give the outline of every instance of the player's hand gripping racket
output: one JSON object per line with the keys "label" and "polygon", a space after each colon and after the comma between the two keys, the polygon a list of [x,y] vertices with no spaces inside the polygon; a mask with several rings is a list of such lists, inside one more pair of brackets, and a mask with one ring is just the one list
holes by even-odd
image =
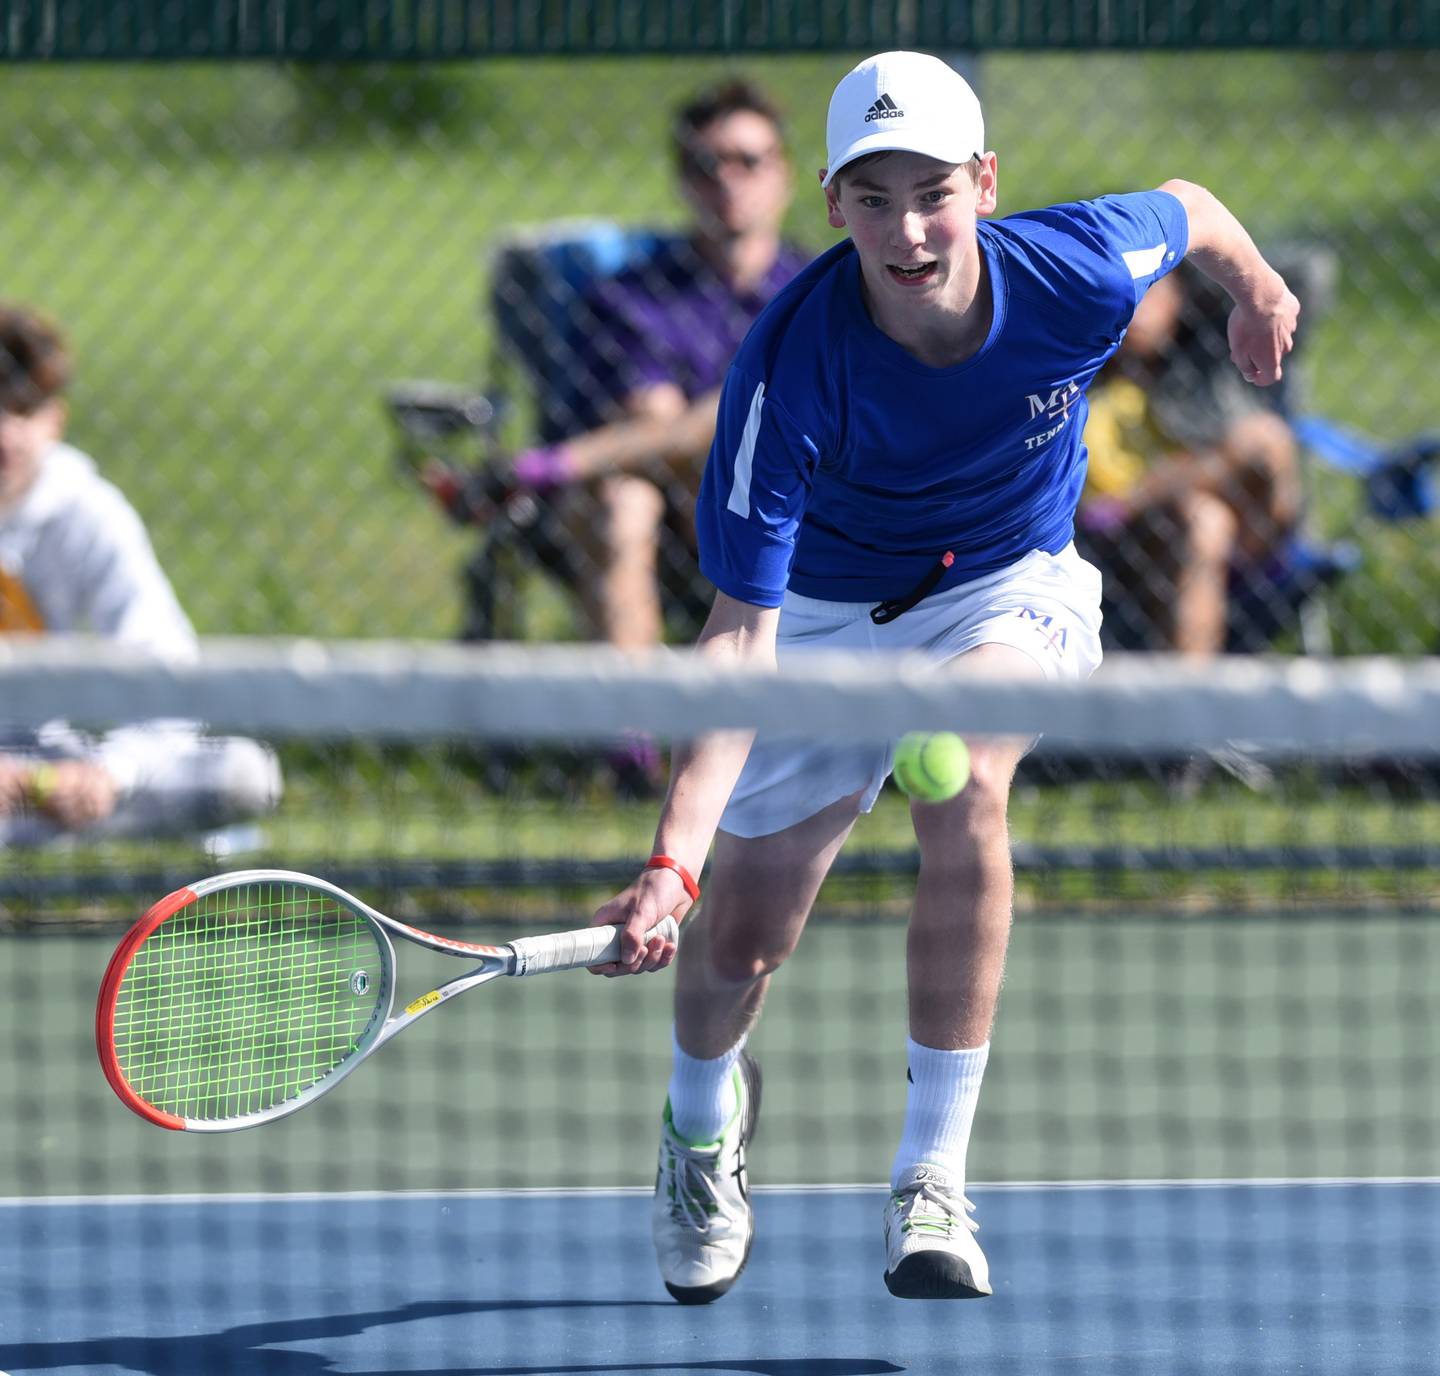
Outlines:
{"label": "player's hand gripping racket", "polygon": [[[225,873],[176,891],[151,907],[122,939],[107,968],[97,1005],[96,1044],[107,1079],[125,1104],[151,1123],[175,1130],[218,1132],[259,1125],[286,1116],[332,1089],[371,1053],[412,1022],[458,993],[505,975],[531,975],[607,963],[619,959],[620,927],[600,926],[492,946],[452,940],[400,923],[322,879],[279,869]],[[395,957],[390,935],[476,962],[476,968],[416,998],[393,1016]],[[674,941],[678,926],[668,917],[648,935]]]}

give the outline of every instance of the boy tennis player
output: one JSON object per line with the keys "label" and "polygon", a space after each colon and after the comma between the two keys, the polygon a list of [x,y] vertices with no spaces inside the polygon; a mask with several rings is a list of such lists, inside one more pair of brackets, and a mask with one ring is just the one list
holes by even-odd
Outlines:
{"label": "boy tennis player", "polygon": [[[1299,304],[1232,215],[1205,189],[1177,179],[1156,190],[1052,207],[982,224],[997,204],[997,156],[985,150],[981,109],[966,81],[934,57],[896,51],[864,61],[839,82],[828,109],[828,168],[821,174],[830,224],[851,236],[813,262],[762,314],[730,368],[698,510],[702,567],[719,591],[698,648],[718,663],[763,663],[811,649],[921,650],[983,672],[1081,679],[1098,665],[1099,575],[1071,547],[1073,517],[1084,474],[1085,388],[1120,341],[1144,290],[1187,255],[1236,300],[1229,331],[1233,361],[1251,383],[1273,384],[1290,347]],[[683,914],[699,895],[694,879],[715,841],[705,918],[684,944],[676,986],[673,1071],[664,1115],[653,1225],[663,1281],[681,1303],[708,1303],[726,1292],[745,1265],[753,1234],[744,1160],[759,1108],[759,1069],[743,1049],[771,976],[795,947],[820,884],[860,812],[870,810],[893,759],[884,747],[774,741],[717,733],[678,752],[651,859],[633,884],[599,911],[596,921],[625,922],[627,959],[603,973],[661,969],[674,952],[641,937],[663,914]],[[987,1054],[1011,919],[1012,883],[1006,818],[1009,784],[1027,741],[973,741],[973,779],[952,801],[911,807],[921,863],[908,940],[910,1089],[884,1220],[887,1288],[902,1298],[968,1298],[992,1293],[964,1194],[966,1151]]]}

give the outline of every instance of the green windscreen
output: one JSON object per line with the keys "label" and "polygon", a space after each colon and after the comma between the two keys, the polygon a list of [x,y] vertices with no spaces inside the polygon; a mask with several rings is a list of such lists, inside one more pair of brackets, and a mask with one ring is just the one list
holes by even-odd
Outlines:
{"label": "green windscreen", "polygon": [[263,882],[207,894],[160,925],[139,947],[119,989],[114,1018],[114,1042],[120,1066],[131,1087],[153,1107],[193,1120],[222,1120],[260,1113],[291,1100],[328,1075],[350,1054],[378,1008],[386,982],[380,943],[369,923],[326,893],[286,882]]}

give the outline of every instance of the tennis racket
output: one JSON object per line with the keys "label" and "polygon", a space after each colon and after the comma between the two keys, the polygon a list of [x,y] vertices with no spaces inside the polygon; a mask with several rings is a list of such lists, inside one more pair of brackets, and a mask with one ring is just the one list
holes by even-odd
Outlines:
{"label": "tennis racket", "polygon": [[[174,1130],[222,1132],[269,1123],[294,1112],[337,1086],[361,1062],[410,1024],[457,994],[505,975],[525,976],[608,963],[619,958],[620,928],[600,926],[492,946],[452,940],[398,922],[323,879],[280,869],[224,873],[178,890],[152,906],[121,940],[105,972],[97,1004],[96,1047],[107,1079],[124,1104],[151,1123]],[[395,957],[391,936],[476,962],[472,970],[416,998],[394,1015]],[[679,929],[668,917],[648,934],[674,941]]]}

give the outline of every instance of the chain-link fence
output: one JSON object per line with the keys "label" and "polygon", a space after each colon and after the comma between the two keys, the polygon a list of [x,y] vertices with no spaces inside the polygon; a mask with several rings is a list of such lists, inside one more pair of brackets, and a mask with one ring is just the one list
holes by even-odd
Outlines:
{"label": "chain-link fence", "polygon": [[[783,230],[800,255],[833,243],[816,186],[828,92],[855,54],[747,59],[550,59],[467,65],[292,67],[249,65],[16,67],[5,72],[5,298],[40,307],[65,327],[76,359],[69,434],[137,504],[191,615],[203,632],[450,636],[500,610],[502,633],[590,635],[595,611],[577,613],[603,522],[586,503],[597,487],[511,504],[504,525],[457,526],[395,462],[399,434],[382,403],[398,380],[442,380],[504,405],[481,438],[486,454],[507,454],[566,431],[555,402],[581,393],[607,337],[570,310],[627,259],[683,238],[698,212],[670,143],[674,111],[698,89],[742,73],[783,107],[794,192]],[[1436,649],[1440,579],[1423,434],[1440,427],[1427,377],[1437,344],[1436,55],[1205,52],[1108,55],[991,54],[969,61],[1000,160],[1000,212],[1185,177],[1211,186],[1294,273],[1307,310],[1278,450],[1246,461],[1283,494],[1248,523],[1242,507],[1258,485],[1233,476],[1229,644],[1418,653]],[[1139,645],[1175,641],[1177,550],[1196,533],[1165,508],[1141,518],[1111,473],[1086,522],[1087,539],[1110,573],[1116,633]],[[1180,448],[1213,450],[1224,442],[1228,400],[1207,398],[1218,308],[1206,302],[1181,351],[1189,371],[1163,377],[1152,466]],[[643,473],[674,489],[661,535],[669,634],[684,634],[702,601],[684,517],[686,465]],[[624,381],[609,376],[575,426],[614,415]],[[620,227],[598,237],[553,226],[574,219]]]}
{"label": "chain-link fence", "polygon": [[1159,6],[1140,0],[1114,0],[1099,6],[1080,0],[996,0],[986,5],[967,0],[893,0],[865,5],[855,0],[398,0],[384,5],[372,0],[132,0],[121,7],[99,0],[5,0],[0,5],[0,57],[39,60],[201,59],[406,60],[571,54],[730,53],[913,49],[1335,48],[1380,50],[1433,46],[1440,37],[1440,13],[1424,0],[1352,0],[1342,3],[1256,4],[1241,0],[1195,0],[1185,5]]}
{"label": "chain-link fence", "polygon": [[[800,261],[835,242],[816,186],[829,90],[863,52],[924,38],[924,26],[843,52],[825,26],[773,34],[828,51],[742,58],[661,53],[665,15],[701,15],[707,40],[794,4],[275,0],[215,7],[215,29],[135,27],[150,5],[0,4],[0,55],[111,60],[0,68],[3,300],[59,321],[73,356],[67,437],[132,499],[200,632],[285,637],[645,637],[654,625],[604,619],[652,600],[664,636],[687,637],[707,603],[688,520],[714,387],[737,333]],[[667,1053],[667,981],[503,981],[400,1039],[338,1092],[281,1127],[198,1142],[147,1126],[116,1103],[96,1062],[96,994],[116,939],[149,903],[208,872],[264,866],[319,874],[401,919],[485,942],[576,926],[634,875],[654,833],[661,750],[734,706],[733,683],[667,726],[607,658],[567,681],[495,677],[514,654],[347,644],[371,677],[292,639],[213,650],[206,671],[236,708],[190,694],[177,715],[207,721],[264,774],[259,788],[193,787],[183,722],[129,737],[156,767],[101,821],[56,819],[59,771],[116,759],[47,721],[20,771],[0,772],[0,931],[5,937],[0,1070],[14,1134],[0,1141],[0,1212],[22,1245],[0,1294],[0,1368],[228,1372],[343,1366],[512,1371],[708,1369],[943,1372],[956,1367],[953,1323],[897,1321],[880,1291],[880,1200],[834,1187],[883,1177],[906,1106],[904,928],[919,866],[910,801],[887,788],[824,883],[814,923],[752,1042],[768,1076],[757,1183],[823,1187],[764,1199],[755,1256],[719,1327],[659,1302],[643,1198],[545,1193],[618,1183],[648,1193]],[[1437,1337],[1426,1282],[1434,1270],[1440,792],[1429,668],[1226,660],[1169,692],[1161,659],[1112,657],[1109,681],[1140,673],[1102,738],[1051,736],[1023,763],[1010,802],[1019,920],[969,1174],[1022,1187],[978,1194],[1000,1298],[965,1329],[981,1369],[1047,1371],[1102,1350],[1123,1370],[1275,1370],[1431,1372]],[[955,56],[984,99],[1003,212],[1187,178],[1211,187],[1244,220],[1304,301],[1301,341],[1284,385],[1260,397],[1235,382],[1224,354],[1225,304],[1191,276],[1169,278],[1093,393],[1092,471],[1077,535],[1106,573],[1108,634],[1119,647],[1434,654],[1440,629],[1435,472],[1440,51],[1199,51],[1059,51],[1087,36],[1057,27],[1054,50]],[[98,729],[178,711],[158,669],[95,665],[83,644],[5,640],[28,617],[0,548],[0,724],[58,717]],[[515,17],[561,15],[560,47],[593,10],[650,55],[287,67],[275,57],[317,57],[361,8],[392,54],[424,15],[433,51],[494,49]],[[1126,25],[1154,6],[821,3],[811,14],[987,22],[1071,11]],[[733,291],[695,230],[740,206],[781,232]],[[697,93],[743,77],[784,113],[783,150],[754,96],[724,128],[675,116]],[[1167,11],[1224,20],[1208,37],[1276,41],[1267,17],[1309,9],[1224,2]],[[891,718],[875,698],[848,714],[856,738]],[[1339,4],[1316,22],[1339,43],[1360,7]],[[162,831],[135,809],[148,793],[177,805]],[[120,63],[96,33],[164,58]],[[816,699],[770,683],[796,723]],[[405,954],[404,1001],[432,978]],[[1249,689],[1220,707],[1209,694],[1227,676]],[[616,582],[616,549],[646,558]],[[1075,1302],[1076,1259],[1096,1282]],[[1315,1255],[1339,1265],[1317,1292]]]}

